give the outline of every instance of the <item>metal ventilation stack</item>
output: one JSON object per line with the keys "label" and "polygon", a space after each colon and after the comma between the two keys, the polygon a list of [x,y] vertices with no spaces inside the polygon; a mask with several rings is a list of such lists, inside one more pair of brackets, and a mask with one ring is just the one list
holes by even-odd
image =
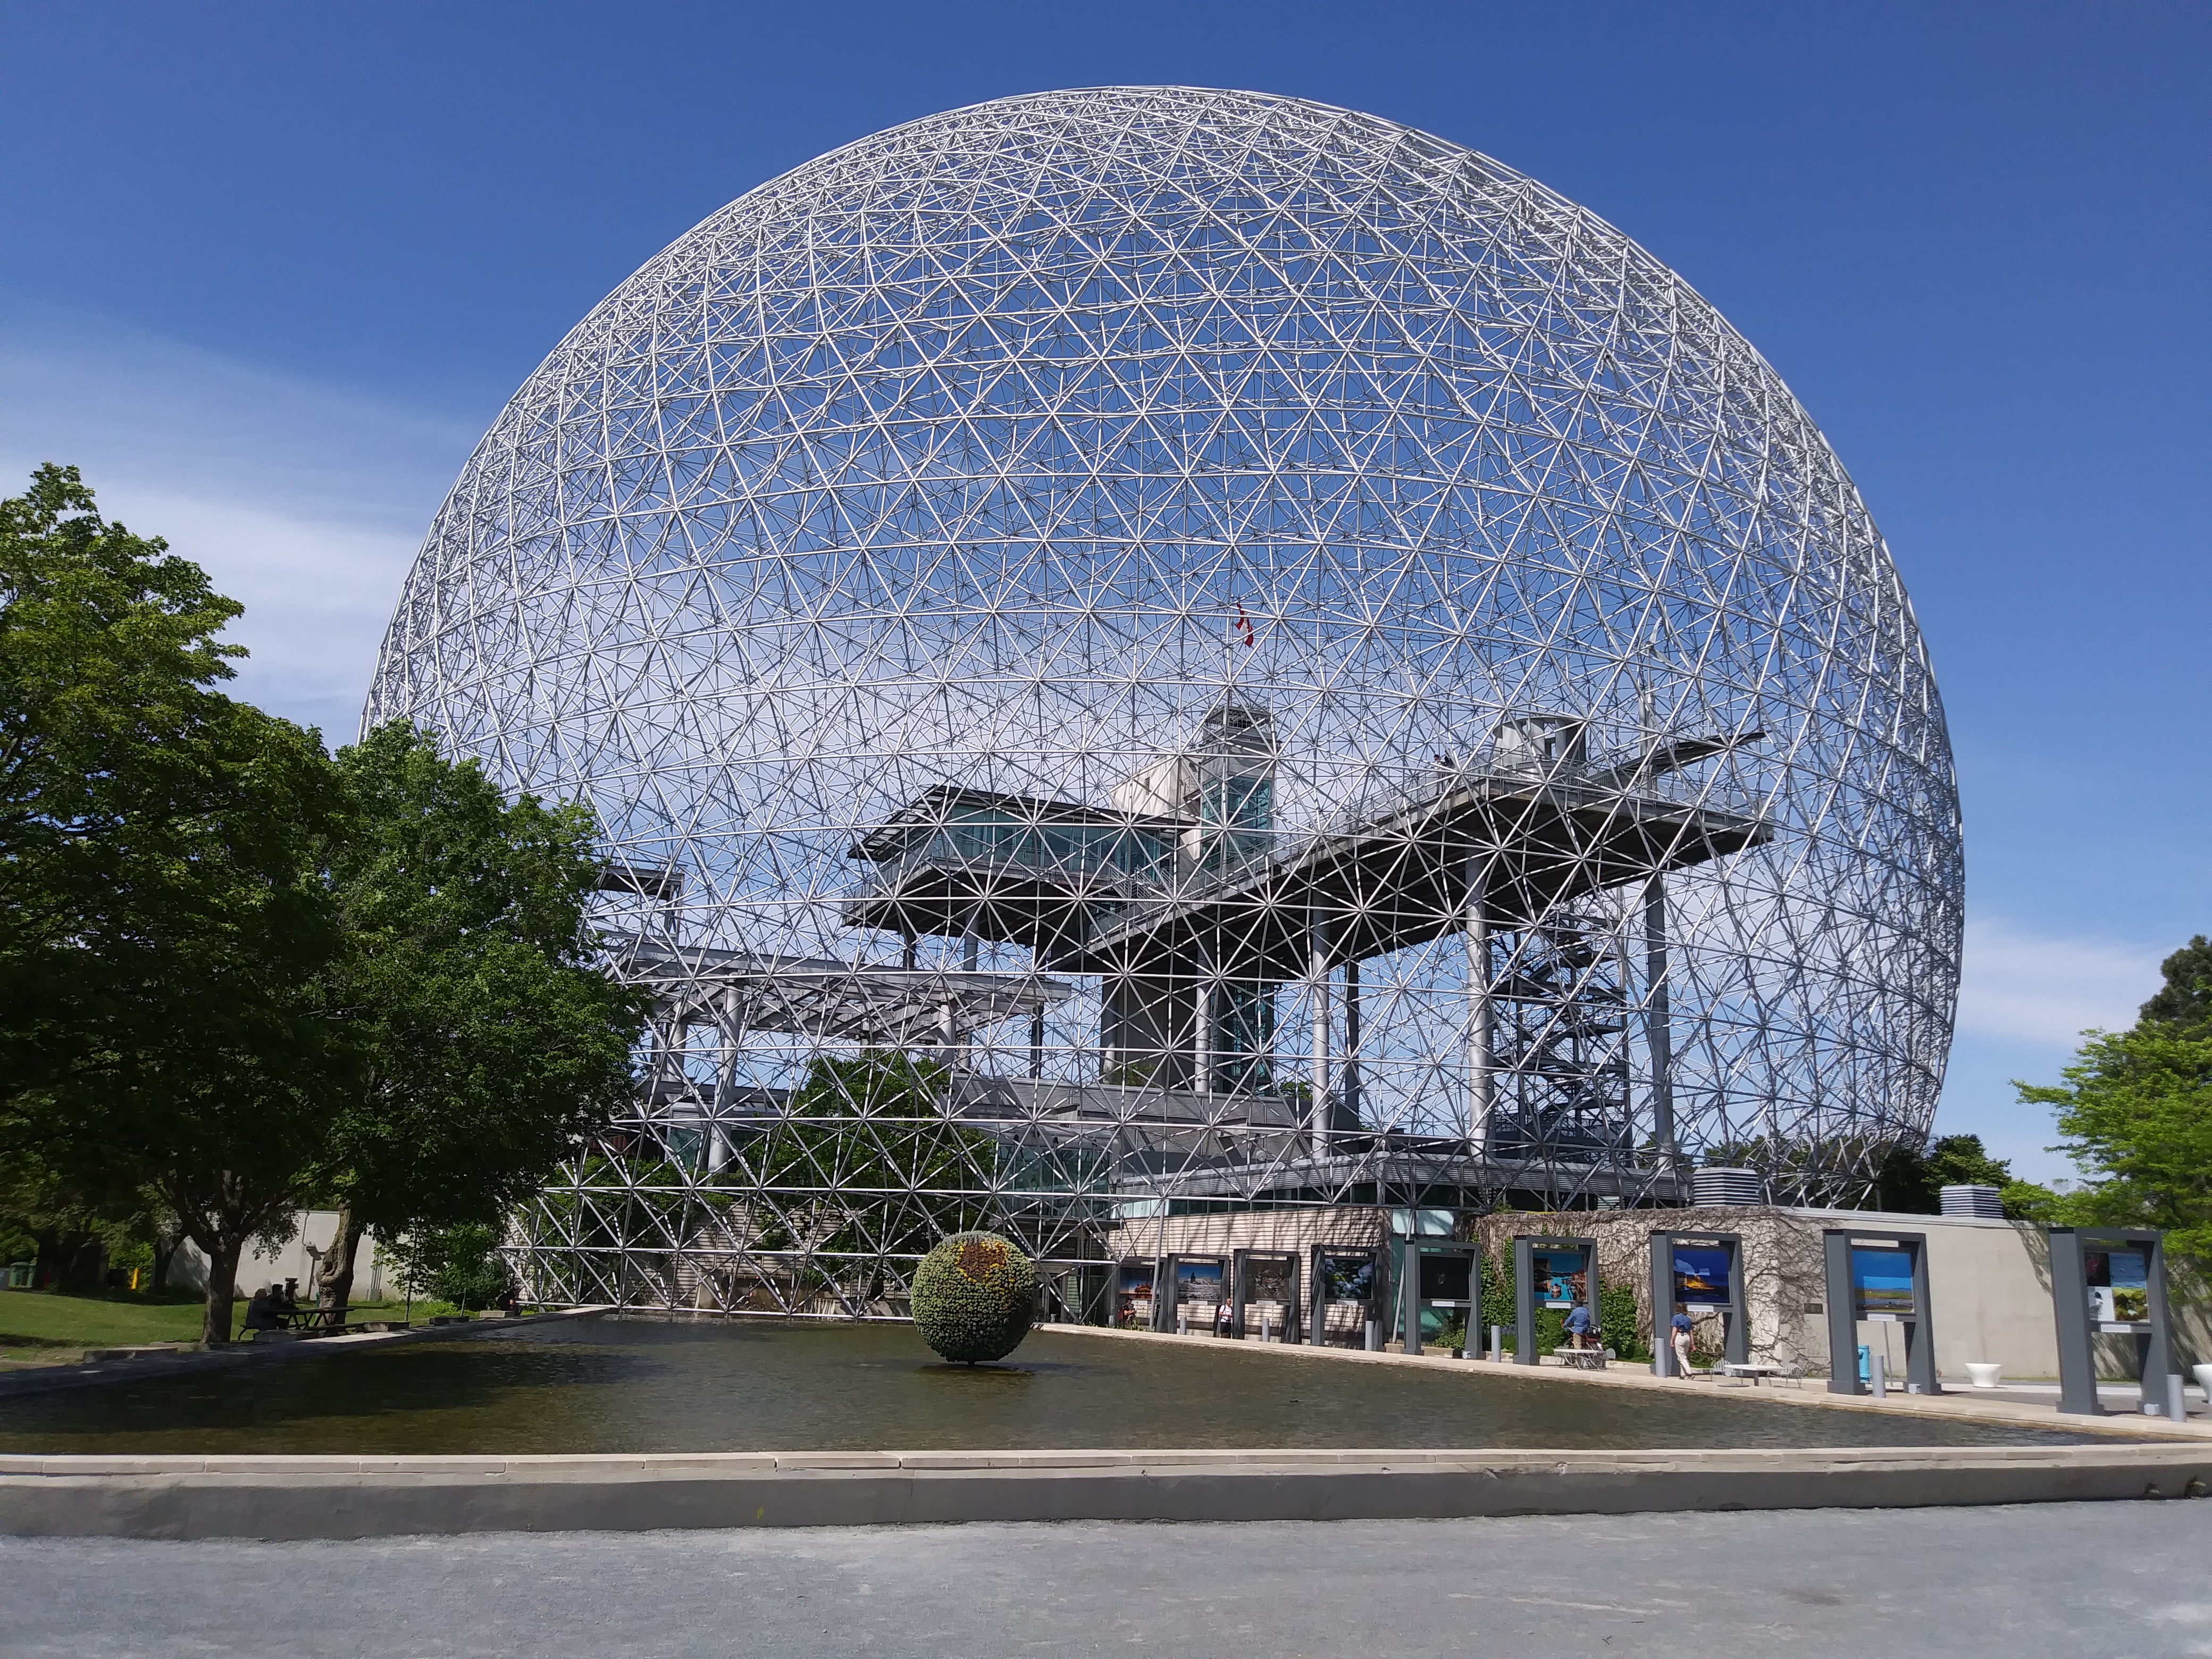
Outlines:
{"label": "metal ventilation stack", "polygon": [[1766,1202],[1764,1179],[1757,1170],[1744,1168],[1708,1167],[1696,1170],[1692,1178],[1692,1202],[1697,1205],[1757,1206]]}
{"label": "metal ventilation stack", "polygon": [[1939,1193],[1941,1212],[1943,1215],[1990,1219],[2004,1219],[1999,1188],[1992,1186],[1975,1184],[1943,1185]]}

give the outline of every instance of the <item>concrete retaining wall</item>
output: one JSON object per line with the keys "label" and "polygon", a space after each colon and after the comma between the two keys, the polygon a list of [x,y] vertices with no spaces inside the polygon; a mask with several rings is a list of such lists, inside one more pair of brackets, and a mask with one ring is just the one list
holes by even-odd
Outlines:
{"label": "concrete retaining wall", "polygon": [[2212,1446],[2098,1446],[1894,1450],[1648,1452],[1343,1451],[765,1454],[558,1458],[0,1458],[0,1532],[21,1535],[299,1540],[489,1531],[626,1530],[1070,1520],[1179,1521],[1384,1518],[1838,1507],[1887,1507],[2203,1496],[2212,1481]]}
{"label": "concrete retaining wall", "polygon": [[[1735,1232],[1742,1237],[1751,1355],[1763,1363],[1826,1370],[1829,1364],[1822,1232],[1833,1227],[1926,1234],[1937,1367],[1943,1376],[1963,1376],[1967,1362],[1996,1362],[2013,1378],[2052,1378],[2057,1373],[2055,1319],[2051,1298],[2048,1236],[2034,1224],[1905,1213],[1709,1205],[1673,1211],[1578,1211],[1547,1215],[1509,1213],[1483,1218],[1476,1225],[1486,1250],[1502,1256],[1514,1234],[1553,1231],[1596,1238],[1603,1281],[1635,1286],[1640,1318],[1649,1330],[1649,1239],[1653,1231]],[[2212,1361],[2212,1298],[2184,1272],[2172,1270],[2170,1289],[2178,1364]],[[1891,1375],[1903,1372],[1902,1334],[1897,1327],[1862,1322],[1857,1339],[1880,1353],[1887,1342]],[[2130,1339],[2100,1340],[2100,1373],[2112,1378],[2132,1376],[2136,1361]]]}

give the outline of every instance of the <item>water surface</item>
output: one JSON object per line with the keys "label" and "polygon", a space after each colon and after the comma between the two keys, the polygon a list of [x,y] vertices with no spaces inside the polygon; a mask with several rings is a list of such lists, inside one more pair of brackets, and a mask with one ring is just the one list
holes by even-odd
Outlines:
{"label": "water surface", "polygon": [[1676,1395],[1420,1368],[1356,1364],[1207,1339],[1172,1345],[1036,1333],[1000,1367],[948,1366],[938,1361],[909,1326],[595,1319],[486,1333],[464,1339],[311,1355],[0,1401],[0,1452],[488,1454],[810,1449],[1318,1447],[1678,1448],[2027,1443],[2080,1441],[2076,1434],[1781,1406],[1690,1382]]}

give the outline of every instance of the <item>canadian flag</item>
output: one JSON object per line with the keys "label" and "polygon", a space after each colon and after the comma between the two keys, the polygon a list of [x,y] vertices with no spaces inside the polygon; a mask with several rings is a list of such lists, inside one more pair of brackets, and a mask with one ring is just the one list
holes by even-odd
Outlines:
{"label": "canadian flag", "polygon": [[1249,649],[1254,645],[1255,637],[1254,628],[1241,602],[1237,602],[1232,632],[1240,637],[1243,645]]}

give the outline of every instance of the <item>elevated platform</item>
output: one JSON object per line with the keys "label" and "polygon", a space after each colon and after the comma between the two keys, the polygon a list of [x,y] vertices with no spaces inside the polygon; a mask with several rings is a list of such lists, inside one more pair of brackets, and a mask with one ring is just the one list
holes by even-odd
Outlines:
{"label": "elevated platform", "polygon": [[960,1041],[976,1030],[1049,1008],[1073,995],[1071,986],[1036,975],[895,967],[694,946],[675,946],[646,937],[632,937],[617,952],[612,965],[618,976],[653,992],[657,1018],[677,1024],[713,1024],[734,1036],[747,1031],[793,1033],[900,1047]]}
{"label": "elevated platform", "polygon": [[1713,805],[1710,789],[1667,789],[1676,769],[1730,746],[1721,739],[1675,740],[1629,763],[1538,771],[1457,768],[1348,823],[1299,836],[1239,832],[1237,857],[1224,869],[1194,864],[1174,852],[1182,821],[953,789],[934,790],[854,847],[852,855],[876,862],[874,878],[844,907],[847,925],[904,934],[966,935],[1024,946],[1054,972],[1108,975],[1188,971],[1274,983],[1309,972],[1316,939],[1330,963],[1363,960],[1460,930],[1478,894],[1494,927],[1520,927],[1585,895],[1707,861],[1765,842],[1771,830],[1748,805]]}

